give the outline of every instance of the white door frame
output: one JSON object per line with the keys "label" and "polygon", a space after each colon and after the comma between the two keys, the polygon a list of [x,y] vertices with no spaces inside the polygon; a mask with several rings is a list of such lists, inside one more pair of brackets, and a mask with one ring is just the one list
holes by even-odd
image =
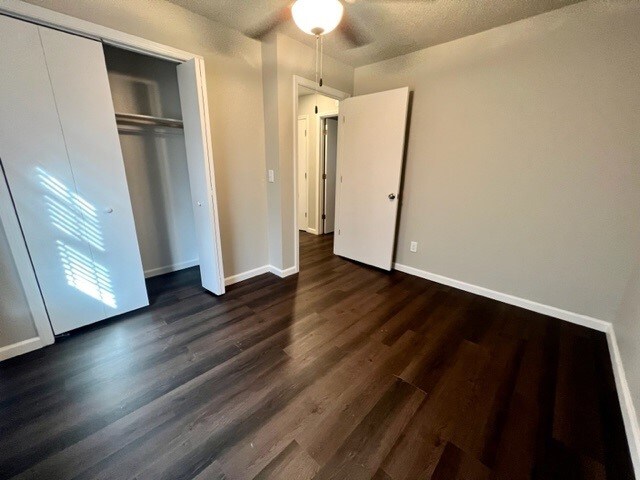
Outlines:
{"label": "white door frame", "polygon": [[[294,183],[294,216],[293,234],[294,240],[295,258],[294,273],[299,272],[299,237],[298,214],[298,204],[297,197],[298,193],[297,176],[297,133],[298,103],[299,87],[304,87],[309,89],[316,90],[320,94],[340,101],[350,97],[349,93],[324,85],[320,87],[313,81],[297,75],[293,75],[293,113],[292,117],[293,129],[293,178],[297,180]],[[316,192],[316,207],[318,200],[318,196]]]}
{"label": "white door frame", "polygon": [[54,340],[53,332],[46,309],[31,262],[16,212],[13,205],[13,201],[3,173],[0,169],[0,214],[11,254],[16,267],[35,326],[37,336],[9,345],[0,347],[0,361],[52,344]]}
{"label": "white door frame", "polygon": [[325,153],[324,144],[325,142],[323,128],[324,120],[328,118],[338,117],[340,112],[336,109],[329,112],[325,112],[318,115],[319,119],[317,138],[319,139],[318,146],[318,159],[316,173],[316,180],[317,180],[315,201],[316,209],[316,224],[318,225],[317,234],[324,234],[324,223],[322,217],[324,209],[324,205],[320,209],[321,203],[324,199],[325,191],[325,186],[322,176],[325,172]]}
{"label": "white door frame", "polygon": [[[194,59],[199,65],[198,71],[202,87],[205,106],[201,119],[201,127],[206,138],[210,139],[210,124],[206,99],[206,83],[203,57],[198,55],[167,46],[90,22],[17,0],[0,0],[0,13],[33,23],[99,41],[107,45],[174,62],[181,63]],[[38,289],[31,288],[31,281],[27,278],[25,288],[28,302],[32,309],[40,341],[35,340],[25,346],[18,344],[5,347],[0,351],[0,361],[4,352],[14,349],[6,358],[53,343],[53,334],[47,316],[46,323],[42,320],[43,301]],[[206,151],[206,167],[210,174],[215,222],[217,256],[219,263],[219,273],[222,285],[224,285],[224,276],[220,238],[217,199],[215,193],[215,178],[211,140]],[[12,221],[10,209],[0,208],[0,217],[6,229],[6,234],[12,243],[12,251],[15,255],[14,246],[16,239],[23,239],[18,221]],[[31,275],[33,271],[30,261],[26,262],[24,256],[19,253],[15,260],[20,271],[25,268],[30,271],[24,275]],[[13,205],[2,202],[4,206]],[[0,179],[4,183],[4,178]]]}

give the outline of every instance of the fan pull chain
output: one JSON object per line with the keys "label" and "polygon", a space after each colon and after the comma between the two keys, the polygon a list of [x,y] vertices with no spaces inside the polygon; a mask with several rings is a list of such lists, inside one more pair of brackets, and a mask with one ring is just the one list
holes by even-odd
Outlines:
{"label": "fan pull chain", "polygon": [[319,78],[319,62],[321,62],[320,47],[321,43],[321,39],[320,35],[316,35],[315,61],[315,85],[316,83],[315,92],[315,114],[318,114],[318,86],[321,81]]}
{"label": "fan pull chain", "polygon": [[323,38],[321,35],[320,40],[320,61],[319,59],[320,65],[320,73],[319,86],[322,87],[323,85]]}

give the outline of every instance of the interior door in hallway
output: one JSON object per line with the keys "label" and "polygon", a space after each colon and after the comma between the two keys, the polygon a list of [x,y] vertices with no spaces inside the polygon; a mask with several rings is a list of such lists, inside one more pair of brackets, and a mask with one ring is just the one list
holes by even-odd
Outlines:
{"label": "interior door in hallway", "polygon": [[329,233],[334,232],[335,220],[336,188],[336,172],[337,150],[338,121],[337,117],[333,118],[326,118],[324,128],[325,133],[324,138],[324,205],[324,224],[323,233]]}
{"label": "interior door in hallway", "polygon": [[405,138],[409,92],[408,87],[350,98],[340,103],[337,164],[338,168],[336,231],[334,246],[334,254],[387,270],[392,268]]}
{"label": "interior door in hallway", "polygon": [[298,219],[298,229],[306,231],[308,227],[308,177],[307,173],[308,159],[308,118],[306,115],[298,117],[297,132],[297,140],[298,184],[298,207],[297,211]]}

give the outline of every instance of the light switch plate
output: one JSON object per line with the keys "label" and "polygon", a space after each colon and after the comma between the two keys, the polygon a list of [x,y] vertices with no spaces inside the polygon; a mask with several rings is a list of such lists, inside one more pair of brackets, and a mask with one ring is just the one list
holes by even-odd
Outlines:
{"label": "light switch plate", "polygon": [[274,170],[268,170],[268,182],[270,183],[274,183],[275,181],[275,177]]}

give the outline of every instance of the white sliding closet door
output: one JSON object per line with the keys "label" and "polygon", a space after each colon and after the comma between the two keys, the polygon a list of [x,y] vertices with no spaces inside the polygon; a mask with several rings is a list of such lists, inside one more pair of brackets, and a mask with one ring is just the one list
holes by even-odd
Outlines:
{"label": "white sliding closet door", "polygon": [[197,58],[178,65],[177,70],[181,106],[183,117],[185,141],[191,193],[192,198],[202,284],[205,289],[219,295],[225,292],[216,199],[214,171],[209,124],[206,92],[201,80],[204,72],[203,60]]}
{"label": "white sliding closet door", "polygon": [[[74,263],[86,259],[90,264],[91,254],[89,245],[76,234],[81,230],[81,208],[77,200],[73,177],[68,159],[37,26],[0,15],[0,160],[5,171],[15,205],[50,318],[71,321],[81,318],[90,323],[104,317],[103,302],[83,292],[89,282],[73,275]],[[57,334],[65,330],[55,329]]]}
{"label": "white sliding closet door", "polygon": [[130,203],[101,43],[0,16],[0,156],[54,332],[59,334],[148,304]]}
{"label": "white sliding closet door", "polygon": [[[106,318],[148,305],[148,299],[120,144],[102,44],[88,39],[41,27],[40,34],[70,163],[74,178],[80,207],[85,225],[84,240],[89,244],[92,255],[90,262],[84,267],[95,280],[95,287],[103,304]],[[65,323],[65,329],[78,327],[77,322],[69,325]]]}

